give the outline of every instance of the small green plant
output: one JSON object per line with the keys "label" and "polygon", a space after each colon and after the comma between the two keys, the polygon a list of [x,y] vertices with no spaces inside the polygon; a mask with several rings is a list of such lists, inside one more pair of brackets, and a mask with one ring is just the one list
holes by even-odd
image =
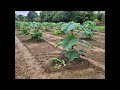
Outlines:
{"label": "small green plant", "polygon": [[32,28],[36,28],[37,27],[37,23],[33,22],[31,23],[30,23],[29,27]]}
{"label": "small green plant", "polygon": [[23,27],[21,27],[20,30],[21,34],[24,35],[28,35],[29,33],[29,28]]}
{"label": "small green plant", "polygon": [[98,30],[96,28],[96,23],[92,21],[86,21],[82,24],[85,24],[83,26],[83,30],[82,37],[86,36],[90,39],[92,39],[94,35],[93,31],[94,31]]}
{"label": "small green plant", "polygon": [[42,32],[38,31],[40,30],[37,30],[33,31],[31,35],[31,39],[37,40],[41,40],[43,35]]}
{"label": "small green plant", "polygon": [[65,23],[64,22],[60,22],[56,24],[56,27],[59,31],[61,29],[61,25]]}
{"label": "small green plant", "polygon": [[92,39],[93,37],[93,32],[90,30],[84,30],[83,34],[82,32],[82,37],[87,36],[88,36],[88,38]]}
{"label": "small green plant", "polygon": [[47,22],[46,22],[42,23],[42,24],[45,31],[49,31],[50,27],[50,24]]}
{"label": "small green plant", "polygon": [[48,59],[56,63],[58,63],[64,66],[66,66],[66,65],[64,60],[61,60],[55,57],[50,58]]}
{"label": "small green plant", "polygon": [[55,69],[60,69],[62,65],[63,66],[66,66],[66,64],[64,60],[61,60],[55,57],[50,58],[48,59],[52,61],[56,64],[53,66]]}
{"label": "small green plant", "polygon": [[91,31],[95,31],[96,29],[96,23],[93,21],[88,21],[90,20],[86,21],[83,23],[85,27],[85,29],[90,29]]}
{"label": "small green plant", "polygon": [[54,35],[63,34],[64,34],[64,31],[62,30],[56,30],[55,32],[54,30]]}
{"label": "small green plant", "polygon": [[15,28],[20,29],[20,22],[16,21],[15,24]]}

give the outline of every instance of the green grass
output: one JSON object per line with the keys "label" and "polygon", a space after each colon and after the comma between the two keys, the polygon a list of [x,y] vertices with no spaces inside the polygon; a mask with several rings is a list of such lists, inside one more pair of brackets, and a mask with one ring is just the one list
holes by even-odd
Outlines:
{"label": "green grass", "polygon": [[97,26],[95,27],[99,30],[104,30],[105,28],[105,26]]}

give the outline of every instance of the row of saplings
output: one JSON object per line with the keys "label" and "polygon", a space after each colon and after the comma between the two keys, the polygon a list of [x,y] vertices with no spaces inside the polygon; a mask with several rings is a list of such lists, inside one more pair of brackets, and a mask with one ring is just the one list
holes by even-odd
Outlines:
{"label": "row of saplings", "polygon": [[[33,30],[29,30],[31,29],[26,27],[21,27],[20,30],[21,34],[24,35],[31,35],[31,39],[34,40],[41,40],[42,38],[42,34],[43,36],[42,32],[38,31],[40,30],[36,28],[30,28]],[[31,31],[32,31],[32,32],[31,33]]]}
{"label": "row of saplings", "polygon": [[[62,24],[61,26],[61,30],[64,31],[64,32],[66,36],[65,38],[61,39],[61,40],[56,47],[60,45],[61,46],[63,47],[63,51],[61,52],[70,60],[68,61],[73,61],[76,59],[74,58],[79,58],[80,55],[84,55],[86,53],[83,49],[77,50],[74,49],[74,48],[77,44],[78,46],[79,40],[77,36],[79,35],[77,34],[81,32],[79,31],[83,31],[85,29],[90,30],[88,29],[92,29],[94,28],[92,23],[92,26],[91,24],[92,22],[91,21],[87,21],[84,25],[79,25],[79,24],[72,21],[72,22]],[[44,39],[42,37],[42,33],[37,27],[31,28],[33,30],[30,30],[30,28],[22,27],[20,29],[21,34],[24,35],[29,35],[27,34],[31,35],[31,39],[38,40]],[[55,57],[53,57],[49,59],[55,63],[54,66],[55,69],[60,69],[61,66],[66,66],[65,61],[63,60],[61,60]],[[91,45],[91,44],[84,40],[81,40],[81,43],[85,45],[89,46],[93,48]],[[73,33],[75,28],[79,29],[78,33],[76,34]]]}

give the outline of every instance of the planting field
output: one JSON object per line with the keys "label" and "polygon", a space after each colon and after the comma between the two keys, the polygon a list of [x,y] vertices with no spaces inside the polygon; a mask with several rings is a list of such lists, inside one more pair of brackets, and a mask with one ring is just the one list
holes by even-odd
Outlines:
{"label": "planting field", "polygon": [[[68,56],[61,52],[65,49],[64,48],[63,46],[57,46],[62,39],[66,38],[66,34],[61,34],[55,35],[53,32],[57,30],[54,28],[46,30],[43,29],[45,28],[39,28],[38,31],[42,32],[42,39],[36,40],[32,39],[31,37],[32,29],[34,32],[34,29],[29,28],[30,34],[26,34],[26,35],[21,34],[21,30],[19,29],[15,29],[15,78],[18,79],[105,79],[105,36],[104,29],[102,32],[96,31],[93,32],[94,36],[91,39],[86,36],[82,37],[84,31],[80,31],[78,34],[79,30],[75,29],[73,33],[71,30],[72,35],[76,35],[76,33],[78,37],[78,41],[77,45],[74,45],[74,49],[77,51],[79,51],[81,49],[85,50],[87,52],[83,55],[79,55],[79,57],[78,58],[74,58],[74,62],[73,60],[72,62],[73,58],[65,57]],[[53,57],[64,61],[64,63],[62,62],[63,63],[59,65],[49,59],[53,58]],[[89,45],[87,45],[81,42],[81,40],[85,40],[91,44]],[[66,47],[68,48],[70,44],[74,44],[74,39],[71,43],[69,39],[69,43]],[[91,47],[90,45],[92,45],[92,49]],[[71,33],[66,33],[69,34]],[[72,53],[71,56],[73,55]]]}

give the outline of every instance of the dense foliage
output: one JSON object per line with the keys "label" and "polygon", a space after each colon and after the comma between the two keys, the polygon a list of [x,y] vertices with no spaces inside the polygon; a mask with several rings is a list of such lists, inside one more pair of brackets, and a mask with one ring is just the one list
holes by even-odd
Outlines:
{"label": "dense foliage", "polygon": [[[85,22],[87,20],[94,21],[98,24],[102,24],[100,23],[104,24],[105,22],[105,14],[100,11],[44,11],[40,12],[40,15],[38,15],[35,11],[31,11],[26,15],[28,16],[16,15],[15,13],[15,20],[20,21],[29,21],[31,22],[35,21],[40,22],[68,22],[72,21],[76,22],[81,23]],[[98,13],[95,13],[96,12]]]}
{"label": "dense foliage", "polygon": [[34,18],[38,17],[38,15],[35,11],[31,11],[27,14],[27,17],[28,21],[29,21],[33,22]]}
{"label": "dense foliage", "polygon": [[33,31],[31,35],[31,39],[37,40],[41,40],[42,38],[42,34],[43,36],[42,32],[38,31],[40,30],[37,30]]}

